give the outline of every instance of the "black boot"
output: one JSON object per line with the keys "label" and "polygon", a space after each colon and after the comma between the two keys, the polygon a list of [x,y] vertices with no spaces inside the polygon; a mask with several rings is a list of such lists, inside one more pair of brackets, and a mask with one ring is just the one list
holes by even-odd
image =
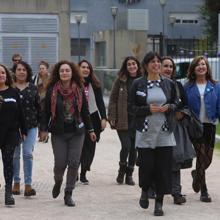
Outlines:
{"label": "black boot", "polygon": [[80,178],[81,183],[83,183],[85,185],[89,185],[89,182],[87,178],[86,177],[86,171],[81,171]]}
{"label": "black boot", "polygon": [[15,205],[15,201],[12,194],[12,190],[10,189],[6,189],[5,192],[5,205]]}
{"label": "black boot", "polygon": [[135,183],[133,179],[132,174],[134,170],[134,167],[129,166],[127,167],[126,168],[126,174],[125,183],[128,185],[135,185]]}
{"label": "black boot", "polygon": [[194,192],[198,193],[200,190],[201,185],[200,184],[198,180],[197,174],[196,170],[192,170],[191,172],[192,180],[193,178],[192,187],[194,191]]}
{"label": "black boot", "polygon": [[211,202],[212,201],[210,195],[208,193],[207,187],[205,183],[201,188],[201,192],[200,201],[205,202]]}
{"label": "black boot", "polygon": [[118,184],[123,184],[124,180],[124,178],[126,171],[126,167],[127,167],[126,163],[119,162],[119,168],[118,175],[116,179],[116,180]]}
{"label": "black boot", "polygon": [[154,215],[157,216],[163,216],[164,214],[164,213],[162,209],[163,203],[163,197],[159,197],[161,198],[156,198],[155,201]]}
{"label": "black boot", "polygon": [[62,180],[55,180],[55,182],[52,192],[52,196],[53,198],[57,198],[59,196],[62,183]]}
{"label": "black boot", "polygon": [[65,191],[64,201],[65,205],[70,206],[68,207],[72,207],[76,205],[75,204],[73,200],[72,199],[72,191]]}
{"label": "black boot", "polygon": [[139,202],[139,205],[142,207],[140,208],[147,209],[149,205],[148,194],[148,193],[142,190],[141,195]]}

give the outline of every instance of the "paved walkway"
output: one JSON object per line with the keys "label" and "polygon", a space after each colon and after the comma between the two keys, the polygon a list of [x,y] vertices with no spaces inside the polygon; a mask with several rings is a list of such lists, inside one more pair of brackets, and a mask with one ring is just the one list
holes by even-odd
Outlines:
{"label": "paved walkway", "polygon": [[[76,203],[76,207],[65,207],[63,201],[63,192],[58,198],[54,200],[51,195],[51,190],[53,186],[53,175],[52,171],[53,163],[53,157],[50,144],[37,144],[34,155],[34,172],[33,176],[34,186],[37,191],[37,196],[33,198],[27,199],[23,195],[15,196],[16,204],[13,208],[4,207],[4,192],[2,188],[0,191],[0,220],[12,220],[16,219],[23,220],[49,220],[53,219],[66,220],[70,219],[83,220],[135,220],[133,219],[144,220],[155,219],[161,217],[153,217],[154,202],[150,201],[149,209],[144,210],[139,207],[138,203],[140,192],[138,185],[133,186],[123,185],[116,185],[115,180],[117,174],[119,151],[120,147],[116,132],[107,128],[102,135],[102,140],[98,144],[95,159],[92,167],[92,171],[87,175],[91,185],[87,186],[78,183],[74,192],[74,199]],[[171,196],[166,196],[164,206],[165,216],[160,218],[166,220],[193,220],[197,219],[202,220],[220,220],[220,214],[220,152],[215,152],[213,162],[207,173],[209,191],[212,197],[213,202],[209,204],[199,202],[199,195],[193,192],[191,188],[191,181],[190,170],[186,170],[182,172],[183,189],[183,193],[186,194],[187,202],[185,205],[174,205]],[[0,182],[3,183],[2,171],[0,174]],[[135,171],[135,179],[137,183],[137,168]],[[2,163],[0,166],[2,169]]]}

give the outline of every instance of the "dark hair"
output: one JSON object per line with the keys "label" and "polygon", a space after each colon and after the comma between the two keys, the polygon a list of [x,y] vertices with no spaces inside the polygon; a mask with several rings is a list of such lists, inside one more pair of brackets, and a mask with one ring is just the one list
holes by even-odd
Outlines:
{"label": "dark hair", "polygon": [[75,81],[74,82],[81,88],[83,87],[83,78],[77,65],[72,62],[66,60],[62,60],[55,64],[51,72],[50,79],[48,85],[49,86],[54,86],[56,82],[58,82],[60,79],[60,73],[59,75],[60,67],[64,64],[68,64],[72,71],[72,75],[71,82]]}
{"label": "dark hair", "polygon": [[149,64],[149,62],[155,58],[155,57],[159,59],[161,63],[161,59],[162,60],[160,56],[157,52],[155,52],[151,51],[147,53],[144,57],[142,61],[142,68],[143,74],[144,74],[148,75],[147,71],[145,67],[145,66]]}
{"label": "dark hair", "polygon": [[188,81],[193,83],[197,80],[196,79],[195,69],[198,64],[201,60],[204,60],[206,64],[207,67],[206,80],[212,81],[210,82],[215,83],[217,82],[212,78],[212,75],[210,67],[207,59],[203,56],[198,56],[194,58],[190,64],[187,72],[187,78],[190,80]]}
{"label": "dark hair", "polygon": [[27,71],[27,75],[26,82],[31,82],[32,80],[32,75],[33,75],[31,66],[27,63],[24,61],[20,61],[14,65],[12,70],[15,74],[15,82],[16,80],[16,70],[19,64],[23,66],[26,70]]}
{"label": "dark hair", "polygon": [[39,66],[42,65],[44,65],[48,70],[49,68],[49,63],[46,61],[42,60],[41,62],[40,60]]}
{"label": "dark hair", "polygon": [[5,85],[9,86],[10,87],[11,87],[13,83],[11,74],[10,73],[6,66],[2,64],[0,64],[1,67],[3,67],[6,73],[6,80]]}
{"label": "dark hair", "polygon": [[122,63],[121,67],[118,73],[119,78],[120,77],[124,76],[124,75],[128,77],[129,75],[129,73],[127,69],[127,62],[130,60],[134,60],[137,64],[138,68],[137,72],[137,76],[141,76],[141,68],[140,63],[135,57],[131,56],[127,56]]}
{"label": "dark hair", "polygon": [[90,71],[89,77],[90,77],[92,85],[98,88],[102,87],[101,86],[101,84],[98,78],[94,73],[93,68],[90,62],[85,59],[81,60],[78,64],[79,66],[83,65],[81,64],[84,63],[84,62],[88,64]]}
{"label": "dark hair", "polygon": [[20,59],[21,60],[22,60],[22,56],[18,53],[14,53],[16,54],[13,54],[12,59],[13,62],[15,58],[19,57]]}
{"label": "dark hair", "polygon": [[175,80],[176,74],[176,66],[173,59],[169,56],[164,56],[163,58],[162,56],[161,62],[163,65],[163,61],[168,60],[170,60],[172,63],[173,67],[173,71],[171,75],[171,79]]}

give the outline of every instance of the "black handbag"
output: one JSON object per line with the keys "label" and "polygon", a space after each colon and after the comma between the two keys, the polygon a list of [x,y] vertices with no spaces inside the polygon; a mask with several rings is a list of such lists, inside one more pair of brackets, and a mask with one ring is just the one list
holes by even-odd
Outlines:
{"label": "black handbag", "polygon": [[185,114],[185,115],[187,122],[187,128],[189,136],[190,139],[192,143],[195,142],[200,139],[203,135],[203,125],[202,123],[195,113],[190,109],[185,109],[181,111]]}

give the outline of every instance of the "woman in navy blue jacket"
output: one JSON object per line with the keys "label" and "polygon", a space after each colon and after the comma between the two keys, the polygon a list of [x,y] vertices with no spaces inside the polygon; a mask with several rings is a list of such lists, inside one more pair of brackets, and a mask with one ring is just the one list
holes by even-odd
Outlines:
{"label": "woman in navy blue jacket", "polygon": [[206,58],[202,56],[198,56],[193,59],[188,70],[188,81],[184,86],[186,94],[188,101],[188,106],[200,119],[203,124],[204,129],[202,137],[198,140],[193,143],[197,154],[196,169],[192,171],[193,182],[192,186],[194,191],[197,192],[201,191],[200,201],[205,202],[211,202],[211,198],[208,193],[206,182],[206,177],[205,173],[207,168],[210,166],[212,159],[215,140],[216,124],[220,116],[220,84],[213,80],[210,68],[208,62]]}

